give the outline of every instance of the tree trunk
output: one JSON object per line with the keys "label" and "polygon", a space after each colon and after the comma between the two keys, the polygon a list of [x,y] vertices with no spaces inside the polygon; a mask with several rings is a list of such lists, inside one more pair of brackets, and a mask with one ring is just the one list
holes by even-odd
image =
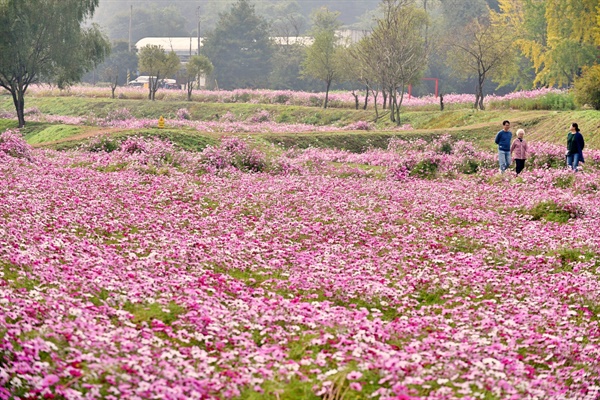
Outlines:
{"label": "tree trunk", "polygon": [[403,101],[404,91],[404,86],[401,91],[400,97],[400,101],[398,101],[397,96],[397,94],[394,98],[396,113],[396,122],[399,127],[401,124],[400,111],[401,105]]}
{"label": "tree trunk", "polygon": [[186,89],[187,91],[187,101],[191,101],[193,88],[193,80],[192,80],[188,78],[187,81]]}
{"label": "tree trunk", "polygon": [[[156,76],[153,84],[151,84],[152,91],[151,92],[151,100],[154,101],[155,99],[155,94],[158,89],[159,76],[158,75]],[[153,80],[151,79],[150,79],[151,81]]]}
{"label": "tree trunk", "polygon": [[13,99],[13,103],[15,107],[17,113],[18,123],[18,127],[22,129],[25,125],[24,112],[24,94],[22,89],[17,87],[11,86],[11,94]]}
{"label": "tree trunk", "polygon": [[479,108],[480,110],[484,110],[484,106],[483,101],[484,97],[483,92],[483,87],[485,80],[485,74],[482,74],[479,76],[477,88],[476,104],[476,108]]}
{"label": "tree trunk", "polygon": [[118,85],[118,74],[119,73],[115,74],[114,82],[111,82],[111,96],[113,100],[115,97],[115,92],[116,88]]}
{"label": "tree trunk", "polygon": [[377,122],[379,118],[379,112],[377,103],[378,93],[371,89],[371,90],[373,94],[374,104],[375,114],[376,114],[375,118],[375,122]]}
{"label": "tree trunk", "polygon": [[389,101],[390,117],[390,121],[392,122],[396,122],[395,108],[396,102],[396,93],[395,89],[389,89]]}
{"label": "tree trunk", "polygon": [[369,87],[370,86],[366,85],[366,93],[364,101],[363,110],[365,110],[367,109],[369,94]]}
{"label": "tree trunk", "polygon": [[330,80],[326,82],[326,93],[324,103],[324,109],[326,109],[328,105],[328,97],[329,91],[331,84],[331,80]]}
{"label": "tree trunk", "polygon": [[384,111],[387,107],[387,92],[384,90],[382,90],[383,107]]}
{"label": "tree trunk", "polygon": [[354,98],[355,102],[355,109],[358,110],[359,108],[359,99],[358,94],[353,89],[351,93]]}

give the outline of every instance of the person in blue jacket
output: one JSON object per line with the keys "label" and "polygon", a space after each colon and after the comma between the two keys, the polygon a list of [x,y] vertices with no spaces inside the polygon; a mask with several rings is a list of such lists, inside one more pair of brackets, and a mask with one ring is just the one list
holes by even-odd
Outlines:
{"label": "person in blue jacket", "polygon": [[577,123],[571,123],[570,130],[567,136],[567,164],[572,170],[577,171],[579,164],[584,162],[583,151],[585,144],[583,136],[581,133]]}
{"label": "person in blue jacket", "polygon": [[498,145],[499,165],[501,173],[504,173],[511,163],[510,146],[511,148],[512,132],[508,129],[510,129],[510,122],[506,119],[503,123],[503,129],[498,132],[495,139],[495,143]]}

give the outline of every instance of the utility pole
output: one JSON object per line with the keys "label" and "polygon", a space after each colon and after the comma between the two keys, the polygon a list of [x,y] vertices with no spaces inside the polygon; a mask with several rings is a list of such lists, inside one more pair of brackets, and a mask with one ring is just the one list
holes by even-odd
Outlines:
{"label": "utility pole", "polygon": [[199,7],[198,5],[196,15],[197,13],[197,55],[200,55],[200,5]]}
{"label": "utility pole", "polygon": [[[129,20],[128,45],[128,52],[131,53],[131,37],[132,19],[133,9],[133,5],[130,5],[130,16]],[[127,69],[126,84],[128,84],[130,80],[130,70],[128,67]]]}
{"label": "utility pole", "polygon": [[131,35],[132,23],[133,5],[130,5],[130,16],[129,20],[128,41],[128,51],[131,52]]}

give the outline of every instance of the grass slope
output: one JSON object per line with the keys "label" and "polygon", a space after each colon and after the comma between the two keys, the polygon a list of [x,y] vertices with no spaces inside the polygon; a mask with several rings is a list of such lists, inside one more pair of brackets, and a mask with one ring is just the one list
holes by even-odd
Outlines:
{"label": "grass slope", "polygon": [[[369,147],[385,147],[390,137],[411,137],[429,140],[443,134],[449,134],[458,139],[468,140],[485,149],[494,150],[493,139],[505,118],[511,120],[513,132],[520,128],[525,129],[528,140],[563,144],[569,123],[577,121],[584,134],[587,148],[600,148],[600,113],[592,110],[564,111],[535,111],[501,110],[479,111],[468,108],[443,111],[415,111],[405,108],[401,114],[402,124],[410,124],[414,130],[403,131],[393,130],[394,126],[384,117],[378,121],[374,130],[369,131],[280,134],[268,133],[253,135],[268,142],[280,144],[288,147],[333,147],[355,151],[361,151]],[[343,126],[360,120],[373,121],[374,115],[373,110],[324,109],[309,107],[240,103],[203,103],[172,101],[162,101],[69,97],[29,97],[27,101],[27,107],[35,107],[45,114],[71,116],[91,116],[104,117],[112,111],[127,108],[136,118],[174,118],[178,109],[187,108],[193,120],[217,120],[228,112],[234,114],[238,120],[244,120],[263,109],[269,111],[274,121],[281,123],[301,123],[319,126],[336,125]],[[47,146],[57,148],[67,148],[75,146],[98,134],[107,133],[119,136],[140,135],[155,135],[170,139],[188,149],[200,149],[218,140],[219,134],[198,131],[191,129],[153,129],[119,130],[86,126],[76,126],[35,122],[29,122],[23,130],[29,143],[35,146]],[[12,111],[12,100],[7,96],[0,96],[0,110]],[[0,129],[17,128],[16,120],[0,120]]]}

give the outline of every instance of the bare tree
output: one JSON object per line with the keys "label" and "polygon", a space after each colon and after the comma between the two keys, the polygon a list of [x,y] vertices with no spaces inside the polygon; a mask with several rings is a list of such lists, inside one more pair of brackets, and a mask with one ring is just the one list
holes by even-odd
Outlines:
{"label": "bare tree", "polygon": [[207,76],[211,74],[213,70],[213,66],[209,59],[202,55],[194,55],[182,69],[182,74],[186,83],[187,95],[187,100],[191,102],[193,89],[200,86],[200,76]]}
{"label": "bare tree", "polygon": [[[405,90],[408,85],[418,81],[426,65],[429,50],[424,35],[428,20],[426,12],[422,9],[416,7],[412,0],[383,0],[381,4],[383,15],[377,22],[375,29],[366,37],[362,40],[353,52],[355,57],[362,67],[364,77],[370,81],[371,88],[377,87],[389,95],[390,112],[390,120],[400,125],[400,110]],[[375,91],[371,92],[376,96]]]}

